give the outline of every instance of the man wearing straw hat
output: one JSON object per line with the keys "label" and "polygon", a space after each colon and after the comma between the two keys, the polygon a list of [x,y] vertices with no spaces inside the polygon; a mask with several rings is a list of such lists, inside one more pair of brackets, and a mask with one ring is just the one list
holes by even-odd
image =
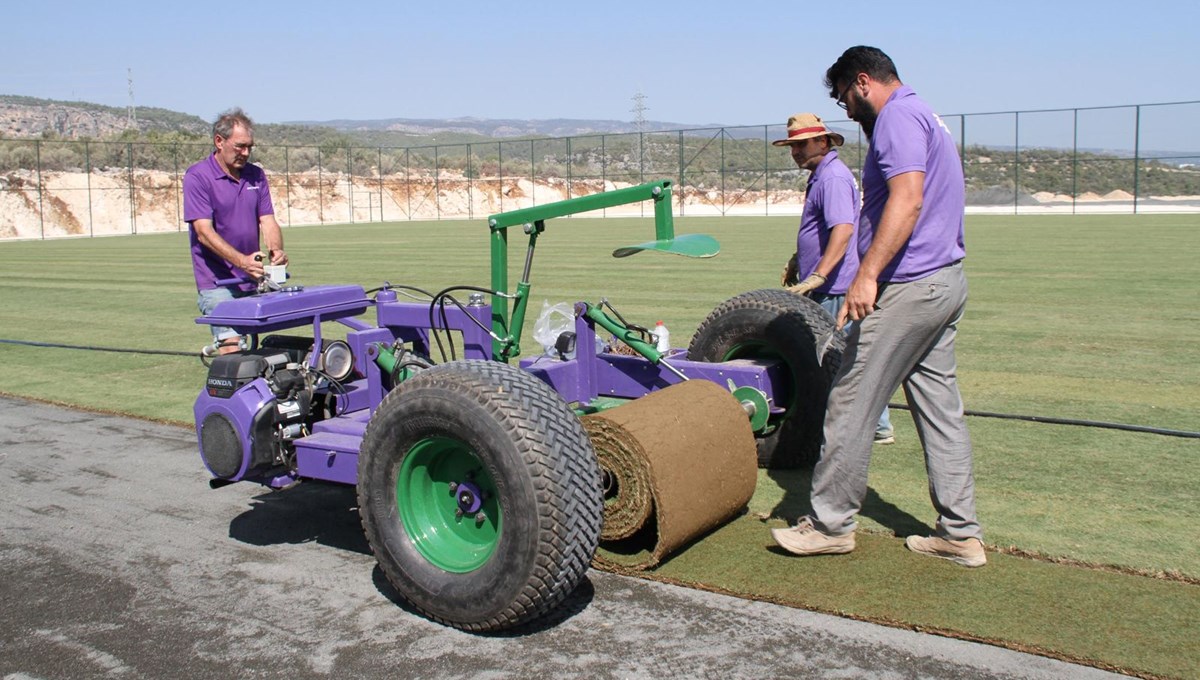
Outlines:
{"label": "man wearing straw hat", "polygon": [[846,50],[824,75],[831,96],[871,139],[863,167],[863,205],[858,223],[857,244],[860,262],[837,322],[857,321],[849,334],[843,361],[829,396],[824,429],[824,449],[812,475],[811,512],[794,527],[772,530],[776,542],[794,555],[842,554],[854,550],[855,518],[866,496],[871,440],[865,430],[897,387],[903,386],[924,451],[931,500],[938,514],[934,536],[908,536],[906,546],[915,553],[946,559],[967,567],[981,567],[987,562],[975,506],[972,450],[956,376],[955,339],[968,294],[963,270],[965,185],[960,157],[949,129],[924,101],[900,81],[893,60],[876,47],[858,46]]}
{"label": "man wearing straw hat", "polygon": [[[855,177],[840,159],[836,147],[844,145],[844,137],[828,128],[819,117],[811,113],[800,113],[790,117],[787,126],[787,138],[774,141],[775,146],[788,146],[793,159],[800,169],[809,171],[802,217],[797,236],[797,249],[784,268],[781,282],[795,293],[805,295],[818,302],[835,320],[844,301],[844,296],[857,270],[858,262],[855,233],[859,213],[860,199]],[[895,440],[887,409],[883,409],[875,430],[874,443],[891,445]]]}

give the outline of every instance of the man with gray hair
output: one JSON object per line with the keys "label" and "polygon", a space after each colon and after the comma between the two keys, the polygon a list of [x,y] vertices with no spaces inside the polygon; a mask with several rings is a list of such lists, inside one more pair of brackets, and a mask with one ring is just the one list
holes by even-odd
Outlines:
{"label": "man with gray hair", "polygon": [[[214,152],[207,158],[189,167],[183,179],[184,219],[188,224],[194,275],[198,293],[198,306],[202,315],[208,316],[219,302],[251,294],[256,287],[252,280],[264,277],[264,263],[283,265],[289,261],[284,249],[281,229],[275,218],[267,179],[263,169],[248,162],[254,143],[253,122],[239,107],[221,113],[213,127]],[[238,335],[232,328],[212,326],[214,346],[221,354],[239,351]],[[217,281],[244,277],[245,283],[218,286]],[[266,248],[266,254],[261,250],[260,239]]]}

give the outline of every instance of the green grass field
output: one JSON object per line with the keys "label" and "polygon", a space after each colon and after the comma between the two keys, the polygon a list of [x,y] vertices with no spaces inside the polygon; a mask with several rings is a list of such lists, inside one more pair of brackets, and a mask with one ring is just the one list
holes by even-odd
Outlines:
{"label": "green grass field", "polygon": [[[807,476],[800,472],[762,472],[750,514],[663,565],[662,577],[819,609],[986,639],[1149,675],[1197,676],[1200,584],[1200,439],[980,418],[968,419],[976,451],[978,506],[989,545],[1048,561],[997,555],[980,577],[896,558],[897,535],[926,530],[933,520],[919,445],[908,414],[896,410],[898,444],[876,449],[862,525],[882,547],[864,552],[853,586],[824,588],[819,598],[776,590],[813,567],[769,552],[765,523],[792,519],[807,508]],[[1126,423],[1189,431],[1200,430],[1200,307],[1197,284],[1200,220],[1194,215],[967,217],[967,269],[971,294],[957,344],[962,392],[969,410]],[[148,349],[197,350],[209,337],[197,324],[186,233],[67,241],[0,243],[0,339]],[[675,346],[684,346],[702,319],[721,301],[745,290],[778,285],[778,274],[791,251],[796,218],[679,218],[675,231],[708,233],[722,241],[722,255],[705,261],[649,253],[613,260],[611,249],[652,238],[652,220],[575,218],[552,220],[539,242],[533,268],[532,304],[524,338],[526,353],[538,351],[529,331],[541,302],[609,299],[627,319],[647,325],[666,320]],[[297,283],[411,284],[433,291],[455,284],[489,284],[488,234],[484,221],[297,227],[284,232]],[[0,392],[191,425],[191,405],[206,371],[197,359],[0,345]],[[916,573],[968,584],[990,582],[997,597],[1011,592],[1014,602],[1043,602],[1053,587],[1101,588],[1090,601],[1107,605],[1091,615],[1182,626],[1192,643],[1098,622],[1088,636],[1021,631],[1015,606],[967,611],[945,620],[917,605]],[[713,570],[740,554],[771,582],[757,584],[736,569]],[[513,279],[519,273],[525,242],[515,230],[510,239]],[[1063,621],[1085,615],[1071,606],[1057,613]],[[881,591],[892,594],[888,608],[871,605]],[[1051,565],[1049,559],[1092,566]]]}

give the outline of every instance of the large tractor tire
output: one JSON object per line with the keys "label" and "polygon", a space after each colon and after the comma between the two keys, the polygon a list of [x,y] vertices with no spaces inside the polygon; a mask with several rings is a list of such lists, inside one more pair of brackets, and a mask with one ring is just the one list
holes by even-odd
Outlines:
{"label": "large tractor tire", "polygon": [[759,467],[779,469],[792,468],[815,464],[820,452],[825,408],[832,380],[840,365],[844,339],[829,314],[816,302],[783,289],[761,289],[747,292],[731,298],[714,309],[698,328],[688,349],[688,359],[717,362],[739,359],[770,359],[782,361],[787,367],[783,384],[773,385],[774,405],[786,410],[781,416],[773,416],[764,432],[756,434]]}
{"label": "large tractor tire", "polygon": [[583,579],[599,541],[603,504],[598,463],[588,437],[578,418],[548,385],[515,367],[486,360],[447,363],[421,372],[389,393],[368,423],[360,453],[357,490],[362,526],[385,577],[412,607],[434,620],[459,629],[481,632],[507,629],[538,619],[559,605]]}

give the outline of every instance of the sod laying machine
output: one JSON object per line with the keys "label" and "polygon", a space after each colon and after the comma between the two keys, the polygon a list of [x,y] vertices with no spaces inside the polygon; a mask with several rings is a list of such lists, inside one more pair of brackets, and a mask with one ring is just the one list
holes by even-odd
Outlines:
{"label": "sod laying machine", "polygon": [[[519,360],[536,244],[554,217],[653,200],[655,240],[614,250],[615,258],[650,250],[694,257],[716,256],[719,246],[710,236],[674,234],[670,181],[660,181],[490,216],[491,286],[462,286],[431,293],[406,285],[273,285],[258,294],[225,302],[196,323],[229,326],[253,341],[241,352],[213,357],[194,410],[200,453],[214,487],[245,480],[280,489],[306,479],[355,485],[362,527],[384,575],[410,606],[436,621],[465,630],[495,632],[549,616],[580,583],[602,544],[618,556],[640,550],[650,555],[634,568],[646,567],[745,509],[760,466],[787,467],[811,462],[819,450],[825,399],[843,347],[830,318],[815,302],[781,289],[754,290],[729,299],[710,312],[687,347],[658,351],[652,332],[629,322],[604,298],[574,304],[573,328],[558,335],[552,350]],[[528,237],[522,277],[510,291],[507,236],[515,227]],[[344,327],[344,339],[324,337],[331,321]],[[603,226],[603,221],[574,222],[566,228]]]}

